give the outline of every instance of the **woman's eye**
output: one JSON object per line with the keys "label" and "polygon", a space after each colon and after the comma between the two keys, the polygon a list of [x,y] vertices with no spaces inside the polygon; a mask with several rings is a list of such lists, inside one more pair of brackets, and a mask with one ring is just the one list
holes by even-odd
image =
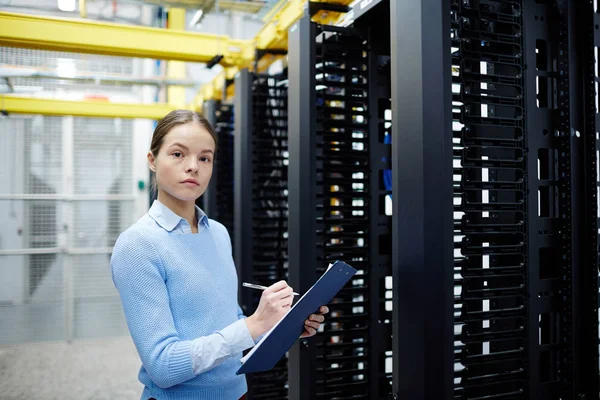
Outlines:
{"label": "woman's eye", "polygon": [[182,153],[180,152],[174,152],[173,155],[174,157],[178,158],[182,156]]}
{"label": "woman's eye", "polygon": [[201,157],[200,159],[201,161],[206,163],[210,162],[210,158],[206,157]]}

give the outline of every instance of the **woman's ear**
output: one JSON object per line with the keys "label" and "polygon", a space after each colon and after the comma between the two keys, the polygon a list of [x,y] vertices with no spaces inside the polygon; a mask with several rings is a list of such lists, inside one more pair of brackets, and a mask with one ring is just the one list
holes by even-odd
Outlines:
{"label": "woman's ear", "polygon": [[147,155],[148,165],[149,167],[152,172],[156,172],[155,159],[155,158],[152,152],[150,150]]}

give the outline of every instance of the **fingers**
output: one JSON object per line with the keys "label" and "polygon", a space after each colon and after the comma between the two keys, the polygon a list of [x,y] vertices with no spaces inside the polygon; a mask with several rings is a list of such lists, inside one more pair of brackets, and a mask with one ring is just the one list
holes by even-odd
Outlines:
{"label": "fingers", "polygon": [[301,337],[303,338],[310,337],[316,335],[317,331],[313,328],[305,325],[305,330],[302,334]]}
{"label": "fingers", "polygon": [[288,287],[275,293],[269,293],[263,292],[263,296],[266,304],[270,307],[277,310],[282,309],[280,308],[288,309],[290,308],[294,298],[293,293],[293,288]]}
{"label": "fingers", "polygon": [[289,298],[285,298],[280,301],[281,305],[281,307],[289,309],[289,307],[290,309],[292,304],[293,298],[294,297],[287,297]]}
{"label": "fingers", "polygon": [[320,314],[311,314],[308,318],[304,323],[304,331],[300,337],[303,338],[310,337],[316,335],[317,331],[320,327],[321,323],[323,323],[325,319],[323,315],[329,313],[329,308],[326,306],[321,306],[319,310]]}
{"label": "fingers", "polygon": [[278,299],[285,299],[289,298],[293,299],[293,290],[292,288],[288,286],[287,288],[282,289],[272,295],[274,296]]}
{"label": "fingers", "polygon": [[[278,303],[278,306],[282,306],[284,307],[291,304],[293,301],[293,290],[286,282],[282,280],[272,285],[263,292],[263,295],[267,297],[270,301]],[[280,302],[283,301],[283,303]]]}
{"label": "fingers", "polygon": [[306,320],[304,324],[305,328],[310,327],[315,328],[313,329],[318,329],[320,325],[320,323],[318,322],[307,320]]}
{"label": "fingers", "polygon": [[281,291],[281,290],[289,287],[289,286],[286,281],[282,280],[268,287],[265,291],[266,292],[271,293],[275,293]]}
{"label": "fingers", "polygon": [[324,318],[325,319],[323,315],[312,314],[309,316],[309,320],[319,322],[317,323],[321,323],[324,322]]}

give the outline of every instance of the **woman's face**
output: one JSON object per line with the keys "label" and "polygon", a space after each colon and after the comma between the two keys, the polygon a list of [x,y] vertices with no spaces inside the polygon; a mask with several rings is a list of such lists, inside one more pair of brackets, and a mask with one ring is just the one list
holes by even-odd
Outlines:
{"label": "woman's face", "polygon": [[210,133],[200,124],[191,122],[174,127],[163,139],[163,143],[157,155],[148,152],[148,160],[150,168],[155,172],[157,181],[158,191],[183,201],[194,201],[202,195],[206,189],[212,175],[215,150],[215,143]]}

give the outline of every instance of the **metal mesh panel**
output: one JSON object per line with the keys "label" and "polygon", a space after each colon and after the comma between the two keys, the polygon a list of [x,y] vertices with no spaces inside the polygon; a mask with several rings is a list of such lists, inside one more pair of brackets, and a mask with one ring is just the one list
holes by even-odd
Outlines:
{"label": "metal mesh panel", "polygon": [[[71,245],[79,251],[103,251],[113,246],[119,234],[133,223],[132,172],[132,121],[88,118],[75,118],[73,126],[73,146],[74,150],[73,169],[73,188],[75,195],[91,196],[91,200],[75,200],[72,206],[72,228],[70,240]],[[127,334],[118,295],[112,283],[109,264],[110,254],[81,254],[70,258],[73,281],[73,337],[84,338]]]}
{"label": "metal mesh panel", "polygon": [[84,118],[75,118],[73,143],[74,149],[74,193],[79,194],[132,194],[132,138],[131,133],[133,128],[131,120]]}
{"label": "metal mesh panel", "polygon": [[73,227],[70,238],[72,246],[76,248],[104,248],[113,246],[120,232],[122,232],[130,226],[132,222],[133,208],[133,201],[76,201],[73,205]]}
{"label": "metal mesh panel", "polygon": [[14,117],[0,119],[0,149],[2,168],[0,172],[0,194],[59,194],[63,192],[62,159],[62,117]]}
{"label": "metal mesh panel", "polygon": [[[7,47],[0,47],[0,67],[11,67],[11,71],[15,71],[15,67],[28,68],[21,71],[25,74],[35,71],[42,73],[56,73],[67,78],[77,74],[94,75],[116,75],[124,77],[132,76],[134,69],[134,58],[50,51]],[[109,88],[113,91],[131,91],[131,86],[126,83],[103,84],[99,86],[92,82],[76,82],[68,79],[50,78],[16,77],[10,79],[13,86],[20,87],[29,91],[66,89],[105,88]]]}
{"label": "metal mesh panel", "polygon": [[0,235],[0,345],[78,337],[92,337],[127,334],[118,296],[112,283],[109,264],[111,249],[118,235],[132,223],[134,202],[132,180],[132,122],[106,119],[64,118],[33,116],[12,117],[0,119]]}
{"label": "metal mesh panel", "polygon": [[64,60],[72,60],[78,69],[94,72],[107,73],[132,74],[133,70],[131,59],[126,57],[106,56],[79,53],[63,52],[7,47],[0,47],[0,63],[5,64],[33,67],[42,67],[50,69],[56,69],[60,67]]}
{"label": "metal mesh panel", "polygon": [[92,255],[84,255],[70,256],[69,260],[72,267],[73,307],[74,322],[73,335],[77,338],[84,338],[105,336],[126,335],[127,331],[125,321],[118,294],[112,282],[110,270],[108,265],[110,254],[94,254]]}
{"label": "metal mesh panel", "polygon": [[[61,254],[36,254],[34,255],[0,255],[0,268],[2,292],[0,294],[0,344],[15,344],[34,341],[61,340],[65,338],[65,311],[63,299],[63,274]],[[32,282],[37,282],[34,289]]]}
{"label": "metal mesh panel", "polygon": [[52,200],[33,200],[29,201],[25,201],[25,209],[28,214],[28,222],[25,233],[29,239],[27,247],[36,248],[47,248],[57,246],[58,240],[58,215],[60,212],[59,202]]}

